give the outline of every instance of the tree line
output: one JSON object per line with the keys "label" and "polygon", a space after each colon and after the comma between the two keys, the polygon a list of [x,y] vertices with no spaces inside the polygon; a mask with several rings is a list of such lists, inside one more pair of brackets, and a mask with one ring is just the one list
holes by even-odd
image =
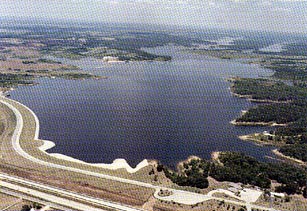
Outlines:
{"label": "tree line", "polygon": [[219,181],[226,181],[239,183],[256,186],[265,189],[271,188],[272,180],[276,180],[280,184],[275,190],[279,192],[285,192],[288,194],[302,194],[306,188],[307,174],[306,169],[294,166],[284,163],[269,163],[257,161],[255,158],[236,152],[222,152],[219,157],[220,163],[212,160],[198,159],[194,159],[183,164],[183,168],[179,171],[173,171],[159,163],[158,171],[164,171],[165,175],[175,183],[181,186],[189,186],[203,189],[208,187],[208,176],[209,176]]}

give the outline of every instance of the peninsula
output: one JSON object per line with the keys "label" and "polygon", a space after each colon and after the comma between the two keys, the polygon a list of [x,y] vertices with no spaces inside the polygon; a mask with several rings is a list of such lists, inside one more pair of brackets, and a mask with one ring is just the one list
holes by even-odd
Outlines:
{"label": "peninsula", "polygon": [[[21,205],[35,207],[43,206],[61,210],[124,210],[128,211],[145,210],[153,211],[218,210],[248,211],[257,210],[289,210],[296,206],[306,209],[307,188],[306,184],[307,176],[305,167],[306,161],[307,129],[307,91],[304,68],[307,68],[307,59],[298,51],[296,56],[294,50],[277,54],[261,53],[260,48],[251,50],[249,43],[262,42],[249,38],[226,38],[224,33],[200,32],[187,35],[184,30],[147,31],[115,27],[111,29],[87,26],[77,27],[69,25],[60,25],[53,28],[31,24],[22,31],[8,27],[0,40],[0,83],[2,94],[0,98],[0,193],[0,205],[21,198],[20,202],[16,202],[16,210],[21,210]],[[68,86],[77,90],[78,96],[84,97],[88,114],[94,113],[96,104],[101,107],[111,107],[114,112],[103,116],[110,132],[120,137],[123,152],[128,145],[129,130],[133,127],[134,137],[141,137],[142,141],[133,143],[138,150],[143,146],[147,151],[151,146],[146,144],[151,138],[161,149],[161,153],[173,161],[175,159],[167,153],[171,150],[175,153],[190,153],[191,148],[180,151],[179,146],[188,143],[183,147],[196,144],[195,138],[203,119],[211,116],[196,115],[195,109],[205,110],[208,102],[189,100],[191,95],[202,99],[206,94],[199,89],[213,89],[215,94],[220,92],[222,85],[227,96],[222,94],[211,97],[215,101],[227,99],[239,100],[228,93],[227,87],[237,97],[246,98],[255,104],[231,123],[237,125],[252,126],[256,125],[273,126],[272,130],[244,136],[245,139],[279,147],[274,152],[282,158],[290,158],[288,162],[271,162],[258,159],[240,152],[218,150],[207,155],[200,149],[201,156],[192,156],[172,168],[158,160],[143,159],[138,165],[130,166],[128,159],[118,158],[109,163],[90,163],[66,154],[49,152],[55,145],[56,140],[41,140],[40,135],[40,125],[38,117],[30,108],[15,99],[11,90],[23,85],[36,85],[40,78],[49,78],[42,80],[52,84],[58,78],[68,79],[60,81],[77,83],[81,86]],[[245,66],[259,65],[275,70],[273,76],[255,78],[231,77],[229,85],[224,79],[221,73],[208,67],[216,61],[219,68],[223,66],[228,69],[224,74],[239,62],[249,63]],[[93,101],[81,95],[81,91],[88,92],[89,89],[94,98],[99,98],[97,92],[106,92],[101,101]],[[211,74],[213,83],[203,87],[202,80]],[[138,118],[138,113],[146,116],[136,125],[129,125]],[[177,136],[180,131],[179,123],[183,123],[186,134]],[[150,132],[141,133],[145,128],[140,126],[149,124]],[[82,142],[97,148],[95,143],[86,138],[86,142]],[[237,63],[222,63],[230,59],[238,59]],[[225,130],[219,133],[214,131],[216,136],[223,137]],[[192,114],[186,118],[182,118],[181,113]],[[82,114],[73,108],[73,115]],[[64,108],[70,104],[65,97]],[[214,123],[219,124],[214,112]],[[89,87],[98,87],[96,93]],[[247,143],[234,139],[238,144]],[[164,134],[164,139],[160,138],[161,130]],[[168,126],[167,131],[158,129]],[[85,63],[93,64],[88,69]],[[48,85],[48,94],[53,91]],[[83,79],[75,82],[69,79]],[[107,121],[113,118],[117,123]],[[160,108],[165,104],[171,104],[167,107]],[[177,50],[177,54],[167,55]],[[181,102],[189,105],[184,108]],[[216,79],[225,83],[216,83]],[[196,62],[205,60],[209,63]],[[67,144],[69,140],[61,140]],[[274,197],[274,205],[270,203]],[[107,80],[92,80],[103,78]],[[106,128],[98,127],[100,131]],[[204,136],[200,136],[203,143]],[[127,77],[132,74],[134,78]],[[215,59],[210,56],[220,57]],[[163,116],[161,111],[168,116]]]}

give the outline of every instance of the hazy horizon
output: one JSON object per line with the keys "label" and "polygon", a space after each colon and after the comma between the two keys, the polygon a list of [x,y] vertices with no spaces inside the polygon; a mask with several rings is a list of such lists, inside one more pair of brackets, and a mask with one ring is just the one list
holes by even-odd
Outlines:
{"label": "hazy horizon", "polygon": [[5,18],[29,18],[49,20],[64,20],[106,23],[150,24],[188,27],[240,30],[266,31],[294,33],[307,33],[307,0],[296,0],[292,1],[288,0],[218,0],[151,0],[56,0],[49,1],[41,0],[15,0],[13,1],[5,0],[0,2],[0,17]]}

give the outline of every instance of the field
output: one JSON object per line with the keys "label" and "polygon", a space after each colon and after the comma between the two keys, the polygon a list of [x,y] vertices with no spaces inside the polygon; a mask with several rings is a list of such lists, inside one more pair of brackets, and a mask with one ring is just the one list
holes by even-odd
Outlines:
{"label": "field", "polygon": [[[307,129],[307,100],[307,59],[305,50],[294,44],[285,44],[283,52],[264,52],[263,48],[274,43],[267,39],[261,39],[256,36],[233,39],[230,43],[219,45],[219,40],[209,40],[212,35],[215,39],[224,38],[219,34],[198,33],[188,36],[183,33],[170,33],[154,31],[131,31],[126,28],[114,29],[98,26],[93,28],[83,27],[55,27],[53,33],[46,33],[47,27],[26,26],[23,33],[17,33],[18,25],[14,30],[2,33],[0,38],[0,83],[1,91],[7,91],[20,85],[35,85],[37,77],[59,77],[67,79],[98,79],[107,77],[93,75],[90,70],[85,70],[69,64],[70,59],[82,61],[83,58],[93,58],[105,62],[167,62],[172,60],[171,56],[150,53],[146,48],[168,45],[180,45],[188,52],[217,57],[223,59],[230,59],[271,69],[275,72],[271,77],[258,79],[233,78],[231,90],[237,96],[265,104],[252,108],[236,119],[236,123],[249,125],[258,124],[278,124],[282,126],[252,138],[265,143],[278,145],[283,154],[305,161],[306,157]],[[291,201],[276,201],[274,206],[281,209],[287,209],[295,204],[301,208],[306,201],[303,197],[307,190],[305,183],[306,175],[302,168],[281,163],[275,164],[263,163],[245,155],[229,152],[221,152],[217,160],[191,159],[182,163],[182,168],[177,171],[170,169],[156,161],[151,161],[150,165],[133,174],[128,173],[125,169],[112,170],[96,167],[85,163],[73,162],[53,157],[38,149],[45,141],[35,140],[36,122],[35,116],[23,106],[7,98],[0,98],[5,102],[9,103],[20,112],[24,123],[20,139],[21,148],[30,155],[45,162],[95,173],[104,174],[165,187],[206,194],[212,190],[229,188],[229,182],[240,183],[247,187],[253,188],[257,186],[265,190],[284,192],[290,195]],[[78,172],[49,167],[24,158],[12,148],[12,135],[18,121],[10,108],[1,103],[0,108],[0,131],[1,137],[0,172],[85,194],[150,210],[229,210],[238,211],[245,210],[246,207],[227,203],[222,200],[211,200],[193,205],[185,205],[170,201],[163,201],[153,197],[154,189],[98,177]],[[263,193],[263,197],[257,204],[269,206],[268,200]],[[218,193],[215,197],[237,201],[237,199]],[[2,195],[9,204],[15,201],[14,197]],[[301,38],[291,37],[291,40],[298,39],[297,43],[302,42]],[[274,181],[280,182],[275,187]],[[288,38],[281,36],[282,41]]]}

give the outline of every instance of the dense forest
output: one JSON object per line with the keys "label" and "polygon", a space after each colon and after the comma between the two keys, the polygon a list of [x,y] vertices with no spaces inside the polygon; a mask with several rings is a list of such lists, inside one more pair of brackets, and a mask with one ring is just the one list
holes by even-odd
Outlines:
{"label": "dense forest", "polygon": [[295,144],[282,146],[279,150],[282,153],[288,156],[301,160],[305,162],[307,162],[307,143],[304,143],[300,144]]}
{"label": "dense forest", "polygon": [[288,194],[302,194],[306,184],[307,178],[307,173],[305,169],[284,163],[269,163],[257,161],[255,158],[240,153],[232,152],[222,152],[219,157],[219,162],[202,159],[193,159],[183,164],[183,169],[178,172],[171,171],[167,167],[160,165],[157,170],[163,170],[166,176],[175,183],[181,186],[189,186],[201,188],[208,188],[208,175],[219,181],[239,182],[248,185],[254,185],[266,189],[271,188],[272,179],[282,184],[276,188],[276,191],[281,192],[285,192]]}
{"label": "dense forest", "polygon": [[263,122],[267,123],[271,122],[275,122],[279,124],[283,124],[293,122],[299,120],[302,116],[306,116],[307,114],[307,107],[303,106],[299,106],[291,103],[283,104],[285,103],[279,104],[281,103],[276,103],[272,104],[260,105],[259,106],[251,108],[243,115],[236,120],[238,122]]}
{"label": "dense forest", "polygon": [[[294,137],[301,136],[301,138],[303,138],[302,135],[307,133],[307,117],[302,117],[297,120],[297,121],[290,123],[285,127],[279,127],[275,130],[275,134],[276,136],[285,137]],[[304,116],[303,114],[302,116]]]}
{"label": "dense forest", "polygon": [[[267,79],[234,79],[232,87],[233,91],[238,94],[251,96],[251,98],[256,99],[280,101],[287,101],[287,103],[281,103],[277,102],[259,105],[250,109],[240,117],[235,120],[238,122],[261,122],[270,123],[274,122],[280,124],[287,124],[286,126],[277,128],[273,131],[269,132],[273,135],[268,138],[269,141],[284,145],[280,147],[280,152],[287,156],[289,156],[306,162],[307,160],[307,97],[306,98],[307,92],[306,87],[297,81],[291,85],[286,84],[282,82],[278,82]],[[265,139],[261,138],[263,142]]]}
{"label": "dense forest", "polygon": [[242,95],[249,95],[252,99],[256,100],[279,101],[289,101],[301,99],[307,97],[307,88],[300,87],[296,86],[290,86],[282,82],[265,79],[240,78],[233,79],[232,89],[234,93]]}

